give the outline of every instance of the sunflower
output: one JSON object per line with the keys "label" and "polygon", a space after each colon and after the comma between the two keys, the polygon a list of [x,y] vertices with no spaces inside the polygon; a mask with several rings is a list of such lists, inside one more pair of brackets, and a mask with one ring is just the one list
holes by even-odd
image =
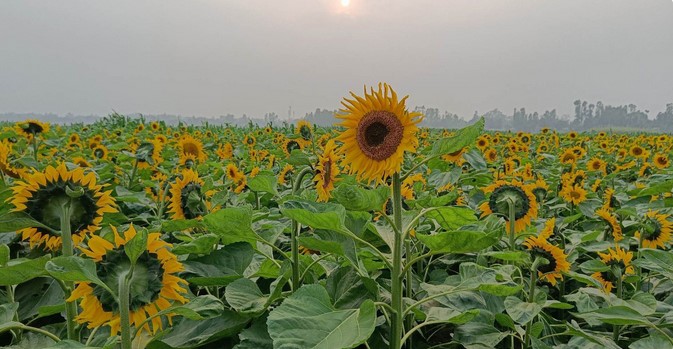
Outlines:
{"label": "sunflower", "polygon": [[69,143],[79,143],[80,141],[80,136],[76,133],[74,133],[70,135],[68,139],[69,139]]}
{"label": "sunflower", "polygon": [[408,96],[398,100],[397,95],[393,89],[386,84],[379,84],[378,92],[371,88],[369,94],[365,86],[364,97],[358,96],[351,92],[353,100],[345,98],[342,104],[346,109],[341,109],[336,117],[344,121],[340,124],[347,129],[336,138],[343,143],[340,151],[345,154],[344,162],[350,166],[350,174],[356,173],[358,180],[374,181],[381,182],[392,174],[400,171],[405,151],[414,152],[419,144],[415,134],[418,129],[417,125],[422,119],[422,114],[417,112],[408,112],[405,103]]}
{"label": "sunflower", "polygon": [[665,169],[669,167],[670,163],[669,157],[664,154],[656,154],[653,161],[655,167],[659,169]]}
{"label": "sunflower", "polygon": [[266,126],[264,130],[265,133],[269,135],[273,133],[273,128],[270,126]]}
{"label": "sunflower", "polygon": [[93,149],[93,155],[95,158],[103,160],[107,160],[108,154],[108,150],[105,146],[101,145],[98,145],[97,147]]}
{"label": "sunflower", "polygon": [[673,230],[673,223],[668,221],[669,215],[665,214],[661,214],[656,211],[651,210],[645,215],[646,221],[641,229],[642,233],[639,231],[634,234],[636,238],[642,241],[642,247],[647,248],[665,248],[665,244],[671,240],[671,234]]}
{"label": "sunflower", "polygon": [[73,157],[73,159],[71,161],[72,163],[77,165],[81,167],[89,168],[93,166],[84,158],[82,157],[77,156],[79,157]]}
{"label": "sunflower", "polygon": [[[537,200],[535,196],[531,191],[529,187],[516,180],[509,182],[499,180],[491,185],[483,188],[484,193],[491,193],[490,197],[478,207],[482,212],[482,217],[495,213],[503,217],[509,223],[509,201],[513,202],[514,206],[515,220],[515,229],[514,233],[518,233],[524,230],[538,214]],[[511,233],[510,225],[506,224],[507,231]]]}
{"label": "sunflower", "polygon": [[[187,282],[175,275],[184,269],[174,254],[170,252],[171,245],[161,240],[161,233],[149,233],[146,249],[137,260],[131,280],[130,295],[130,323],[136,327],[142,326],[143,330],[153,334],[162,329],[162,318],[158,316],[147,323],[142,324],[148,318],[170,307],[172,302],[186,303]],[[96,272],[104,283],[114,290],[118,289],[120,277],[129,269],[130,263],[125,251],[125,246],[137,233],[132,224],[121,237],[116,227],[111,227],[114,234],[114,243],[97,236],[91,236],[85,249],[80,247],[81,252],[96,262]],[[100,286],[86,282],[79,282],[67,301],[71,302],[80,299],[81,312],[76,319],[80,324],[87,324],[89,330],[100,326],[109,326],[113,336],[120,332],[120,312],[118,304],[107,290]],[[174,315],[168,314],[169,319]]]}
{"label": "sunflower", "polygon": [[336,145],[334,140],[330,140],[325,147],[323,153],[319,158],[316,167],[316,174],[314,178],[316,185],[316,190],[318,194],[318,201],[325,202],[329,200],[331,191],[334,189],[334,184],[337,180],[336,176],[339,174],[339,169],[337,164],[338,158],[336,152]]}
{"label": "sunflower", "polygon": [[291,182],[291,178],[292,172],[295,168],[290,164],[286,164],[283,169],[279,172],[278,179],[278,184],[283,185],[287,183]]}
{"label": "sunflower", "polygon": [[646,157],[646,155],[647,151],[640,146],[639,145],[635,145],[630,148],[629,153],[634,157],[638,158],[642,157]]}
{"label": "sunflower", "polygon": [[26,170],[22,168],[15,166],[12,162],[13,153],[12,150],[12,143],[5,143],[4,141],[0,141],[0,172],[1,172],[13,178],[21,178],[26,174]]}
{"label": "sunflower", "polygon": [[287,156],[290,156],[292,151],[296,149],[300,150],[303,149],[303,145],[300,141],[293,139],[286,139],[283,144],[283,150]]}
{"label": "sunflower", "polygon": [[441,158],[442,160],[456,164],[461,162],[462,158],[462,157],[467,150],[467,146],[456,151],[442,155]]}
{"label": "sunflower", "polygon": [[190,219],[199,218],[206,214],[210,208],[210,204],[202,190],[204,182],[194,170],[187,169],[182,171],[181,175],[171,185],[169,190],[171,197],[168,207],[168,211],[174,220],[181,219]]}
{"label": "sunflower", "polygon": [[16,123],[15,128],[18,134],[21,134],[30,139],[33,137],[49,131],[50,127],[49,123],[42,122],[37,120],[30,119]]}
{"label": "sunflower", "polygon": [[548,282],[552,285],[556,285],[557,280],[563,280],[563,276],[562,273],[570,271],[570,264],[567,259],[568,257],[560,247],[550,244],[541,234],[540,236],[527,238],[523,243],[534,257],[541,257],[546,259],[550,263],[538,267],[538,277]]}
{"label": "sunflower", "polygon": [[190,135],[185,135],[181,137],[178,143],[180,158],[182,159],[188,156],[188,155],[192,155],[194,159],[198,160],[200,162],[205,162],[207,159],[207,155],[204,151],[202,142],[199,140],[194,138]]}
{"label": "sunflower", "polygon": [[235,164],[231,163],[226,166],[225,173],[228,179],[234,182],[238,182],[240,181],[245,177],[243,172],[239,170],[237,166]]}
{"label": "sunflower", "polygon": [[598,158],[592,158],[587,164],[587,168],[589,171],[600,172],[604,173],[605,175],[606,169],[606,162]]}
{"label": "sunflower", "polygon": [[577,155],[571,150],[573,149],[566,149],[562,154],[560,158],[561,163],[570,165],[574,164],[577,160]]}
{"label": "sunflower", "polygon": [[160,130],[161,127],[159,123],[160,122],[154,121],[150,123],[150,127],[153,131],[157,131]]}
{"label": "sunflower", "polygon": [[[622,280],[628,275],[632,275],[636,272],[631,262],[633,258],[633,253],[625,250],[618,246],[616,246],[614,250],[610,249],[605,253],[597,252],[603,264],[610,267],[615,266],[621,269]],[[610,270],[603,272],[596,272],[592,274],[592,277],[601,283],[605,292],[610,293],[614,286],[613,282],[617,281],[614,273]]]}
{"label": "sunflower", "polygon": [[247,145],[247,146],[251,148],[255,146],[256,144],[256,138],[251,134],[249,134],[244,137],[243,143]]}
{"label": "sunflower", "polygon": [[218,156],[221,160],[228,160],[232,158],[233,154],[233,148],[231,144],[227,142],[222,145],[218,148],[216,152]]}
{"label": "sunflower", "polygon": [[138,146],[132,146],[132,149],[136,155],[138,162],[138,168],[143,169],[151,168],[160,164],[163,160],[161,153],[164,145],[157,140],[153,139],[148,141],[140,143]]}
{"label": "sunflower", "polygon": [[296,126],[295,133],[302,139],[307,142],[311,140],[313,135],[312,130],[311,124],[308,121],[304,120],[300,120],[297,124]]}
{"label": "sunflower", "polygon": [[[24,241],[28,240],[31,247],[44,244],[48,250],[55,251],[61,249],[62,241],[60,234],[54,233],[61,230],[61,207],[69,202],[70,210],[70,228],[74,245],[79,244],[87,233],[92,233],[99,229],[105,213],[118,212],[114,207],[115,202],[110,191],[103,191],[103,186],[96,184],[96,176],[94,172],[85,172],[84,168],[79,167],[69,171],[62,162],[57,168],[49,166],[42,172],[26,175],[23,181],[18,181],[12,189],[15,194],[9,200],[15,207],[14,211],[22,211],[47,227],[29,227],[18,231]],[[82,194],[78,197],[72,197],[68,195],[67,191],[77,191],[82,188]]]}
{"label": "sunflower", "polygon": [[547,195],[549,187],[547,183],[542,178],[538,178],[534,183],[530,184],[531,191],[535,196],[538,201],[539,202],[543,202]]}
{"label": "sunflower", "polygon": [[485,160],[490,163],[497,161],[497,156],[498,158],[497,152],[495,149],[491,148],[485,151],[484,156]]}
{"label": "sunflower", "polygon": [[565,184],[559,194],[565,201],[573,204],[578,205],[586,200],[586,195],[587,191],[581,186],[577,184],[573,185],[571,184]]}
{"label": "sunflower", "polygon": [[476,144],[477,148],[483,151],[488,148],[489,144],[489,142],[487,138],[483,136],[481,136],[477,139]]}
{"label": "sunflower", "polygon": [[611,233],[615,242],[619,242],[619,241],[623,240],[623,235],[621,226],[617,218],[605,207],[601,207],[596,211],[596,215],[606,222],[609,226],[610,233]]}

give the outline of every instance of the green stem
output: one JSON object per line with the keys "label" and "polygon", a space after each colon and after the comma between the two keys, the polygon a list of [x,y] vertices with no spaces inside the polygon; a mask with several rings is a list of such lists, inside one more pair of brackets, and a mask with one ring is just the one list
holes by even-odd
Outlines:
{"label": "green stem", "polygon": [[[410,299],[413,299],[413,287],[412,283],[413,281],[412,277],[413,273],[412,270],[405,265],[404,268],[407,272],[402,272],[402,275],[405,275],[406,279],[405,292],[405,296]],[[405,261],[413,257],[412,252],[410,241],[404,237],[405,253]],[[409,314],[406,318],[406,328],[412,328],[414,323],[414,314]],[[412,348],[413,342],[409,340],[407,347],[410,349]],[[405,339],[403,338],[402,342],[405,342]]]}
{"label": "green stem", "polygon": [[[623,284],[621,271],[617,277],[617,295],[619,299],[622,299],[623,295]],[[618,343],[620,331],[620,326],[616,325],[613,325],[613,342]]]}
{"label": "green stem", "polygon": [[[293,220],[292,219],[291,234],[291,247],[292,269],[292,289],[294,293],[300,286],[301,280],[299,260],[298,238],[301,228],[301,224]],[[313,171],[309,166],[300,171],[295,182],[294,183],[292,192],[295,196],[301,188],[301,186],[304,177]]]}
{"label": "green stem", "polygon": [[[535,303],[535,294],[537,279],[537,271],[538,267],[541,262],[540,258],[536,258],[533,263],[531,269],[529,289],[528,300],[529,303]],[[526,347],[530,347],[530,340],[531,322],[526,324],[525,329],[524,342]]]}
{"label": "green stem", "polygon": [[131,174],[129,178],[129,182],[128,189],[131,190],[134,183],[135,177],[137,172],[138,164],[138,160],[136,157],[134,164]]}
{"label": "green stem", "polygon": [[394,234],[393,255],[393,268],[391,276],[392,280],[392,285],[391,290],[392,296],[391,303],[393,310],[390,333],[390,349],[400,349],[402,345],[401,339],[404,332],[403,325],[403,286],[402,259],[403,235],[400,233],[402,225],[402,208],[401,185],[401,180],[399,172],[393,175],[393,195],[392,199],[394,219],[394,222],[399,231]]}
{"label": "green stem", "polygon": [[[62,249],[62,255],[66,257],[73,256],[73,245],[71,229],[71,223],[70,200],[69,200],[61,205],[61,227]],[[65,307],[66,318],[67,338],[71,340],[78,340],[76,330],[75,318],[77,315],[77,304],[74,300],[73,302],[66,302]],[[71,293],[74,289],[74,282],[66,280],[65,285],[66,290],[65,295],[66,299],[70,297]]]}
{"label": "green stem", "polygon": [[509,210],[508,215],[508,222],[510,227],[508,236],[509,238],[509,244],[510,250],[515,251],[516,249],[516,235],[515,230],[516,224],[516,220],[515,203],[510,199],[507,200]]}
{"label": "green stem", "polygon": [[35,134],[33,134],[33,147],[34,157],[35,161],[38,161],[38,146],[37,135]]}
{"label": "green stem", "polygon": [[4,327],[0,332],[1,333],[15,329],[29,331],[37,333],[42,334],[55,341],[56,342],[60,342],[61,340],[59,337],[45,330],[38,328],[21,324],[20,323],[14,326]]}
{"label": "green stem", "polygon": [[131,329],[130,320],[130,282],[133,272],[133,267],[132,265],[129,271],[121,281],[119,287],[119,303],[120,319],[121,341],[121,349],[132,349]]}
{"label": "green stem", "polygon": [[160,222],[163,220],[163,216],[166,205],[165,206],[167,196],[170,188],[170,186],[167,181],[164,185],[163,194],[161,198],[160,199],[160,204],[158,212],[158,218]]}

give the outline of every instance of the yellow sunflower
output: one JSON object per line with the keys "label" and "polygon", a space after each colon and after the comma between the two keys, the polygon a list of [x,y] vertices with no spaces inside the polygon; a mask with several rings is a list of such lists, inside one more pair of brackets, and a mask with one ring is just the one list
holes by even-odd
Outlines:
{"label": "yellow sunflower", "polygon": [[598,158],[592,158],[587,164],[587,168],[589,171],[600,172],[604,173],[605,175],[606,169],[606,162]]}
{"label": "yellow sunflower", "polygon": [[218,156],[221,160],[228,160],[232,158],[233,154],[233,148],[231,144],[227,142],[222,145],[218,148],[216,152]]}
{"label": "yellow sunflower", "polygon": [[4,141],[0,141],[0,171],[5,174],[15,179],[23,177],[26,173],[25,169],[15,166],[12,161],[13,154],[12,149],[13,148],[11,143],[5,143]]}
{"label": "yellow sunflower", "polygon": [[606,222],[608,223],[610,232],[612,235],[615,242],[619,242],[623,239],[623,235],[621,226],[617,218],[605,207],[602,207],[596,211],[596,215]]}
{"label": "yellow sunflower", "polygon": [[[23,181],[17,181],[12,189],[14,196],[8,200],[16,207],[12,211],[22,211],[49,228],[29,227],[18,231],[24,241],[29,241],[30,247],[44,245],[49,251],[57,251],[61,249],[62,242],[61,235],[56,233],[61,230],[61,206],[69,203],[70,211],[70,228],[74,245],[79,244],[87,233],[92,233],[99,229],[105,213],[118,212],[114,207],[115,201],[111,195],[111,191],[103,191],[103,186],[95,184],[97,180],[94,172],[85,172],[84,168],[79,167],[73,170],[68,170],[63,162],[55,168],[50,165],[42,172],[26,175]],[[67,191],[79,190],[80,187],[83,194],[75,198],[69,196]]]}
{"label": "yellow sunflower", "polygon": [[143,142],[136,146],[134,144],[131,148],[136,155],[138,160],[138,168],[145,169],[157,166],[164,160],[161,155],[163,148],[163,144],[155,139],[148,140],[150,141]]}
{"label": "yellow sunflower", "polygon": [[50,127],[49,123],[43,122],[36,120],[30,119],[25,121],[17,122],[14,129],[20,134],[30,139],[35,136],[38,136],[49,131]]}
{"label": "yellow sunflower", "polygon": [[483,188],[484,193],[490,193],[490,197],[483,203],[479,207],[482,213],[482,217],[495,213],[505,218],[508,223],[506,226],[508,233],[512,233],[510,228],[509,219],[509,209],[510,201],[514,204],[515,224],[514,233],[518,233],[527,228],[530,224],[532,219],[537,217],[538,211],[538,206],[536,197],[531,191],[529,186],[524,185],[518,181],[507,182],[502,180],[498,180],[492,185]]}
{"label": "yellow sunflower", "polygon": [[564,184],[562,190],[558,193],[565,201],[573,204],[578,205],[586,200],[586,196],[587,192],[582,186],[575,184],[576,185],[568,184]]}
{"label": "yellow sunflower", "polygon": [[570,269],[570,264],[567,259],[568,257],[562,249],[548,242],[545,237],[541,236],[530,237],[525,240],[523,244],[531,251],[533,258],[538,256],[546,259],[549,263],[538,268],[538,277],[548,282],[552,285],[556,285],[557,280],[563,280],[562,272],[568,272]]}
{"label": "yellow sunflower", "polygon": [[107,160],[108,156],[108,150],[105,146],[101,145],[98,145],[97,147],[93,149],[93,156],[98,159],[105,160]]}
{"label": "yellow sunflower", "polygon": [[190,135],[186,135],[182,136],[178,143],[179,152],[181,159],[187,157],[188,155],[192,155],[194,159],[198,160],[200,162],[205,162],[207,159],[207,155],[204,151],[202,142],[199,140],[194,138]]}
{"label": "yellow sunflower", "polygon": [[292,172],[294,168],[291,164],[286,164],[282,170],[280,172],[278,176],[278,184],[283,185],[287,183],[291,183],[291,178]]}
{"label": "yellow sunflower", "polygon": [[669,167],[670,165],[670,161],[668,157],[664,154],[656,154],[653,161],[655,167],[659,169],[665,169]]}
{"label": "yellow sunflower", "polygon": [[295,139],[289,139],[289,138],[284,141],[283,146],[283,151],[285,152],[286,156],[290,156],[292,151],[296,149],[300,150],[304,148],[303,143]]}
{"label": "yellow sunflower", "polygon": [[492,148],[485,150],[484,156],[485,160],[490,163],[497,161],[498,156],[496,150]]}
{"label": "yellow sunflower", "polygon": [[199,218],[206,214],[210,208],[210,204],[205,194],[202,190],[204,182],[194,170],[187,169],[182,171],[181,175],[171,185],[169,191],[171,195],[168,211],[174,220],[181,219],[192,219]]}
{"label": "yellow sunflower", "polygon": [[338,180],[336,177],[339,173],[339,169],[337,164],[338,158],[336,151],[336,145],[334,141],[330,140],[325,147],[323,152],[318,159],[318,163],[316,166],[316,174],[314,178],[316,185],[316,190],[318,194],[318,201],[326,202],[329,200],[331,191],[334,189],[334,183]]}
{"label": "yellow sunflower", "polygon": [[668,221],[669,215],[650,210],[645,216],[647,218],[641,230],[635,233],[636,238],[642,241],[642,247],[647,248],[660,248],[665,249],[665,244],[669,243],[671,239],[671,234],[673,230],[673,223]]}
{"label": "yellow sunflower", "polygon": [[300,120],[297,124],[296,127],[295,132],[300,138],[306,142],[310,141],[312,138],[313,134],[311,125],[308,121],[304,120]]}
{"label": "yellow sunflower", "polygon": [[243,142],[245,144],[251,148],[255,146],[256,144],[256,138],[251,134],[249,134],[245,136]]}
{"label": "yellow sunflower", "polygon": [[[621,269],[622,279],[635,273],[635,270],[631,262],[633,258],[633,253],[625,250],[618,246],[616,246],[614,250],[610,249],[605,253],[597,252],[602,262],[607,266],[617,265]],[[605,292],[609,294],[614,287],[614,282],[618,281],[612,271],[609,270],[604,272],[596,272],[592,274],[592,277],[601,283]]]}
{"label": "yellow sunflower", "polygon": [[350,174],[357,173],[357,179],[381,182],[392,174],[400,171],[405,151],[415,152],[418,142],[415,134],[418,129],[417,125],[423,119],[422,114],[415,112],[408,112],[405,105],[407,96],[399,100],[394,90],[386,84],[379,84],[378,92],[371,88],[369,94],[365,86],[364,97],[358,96],[351,92],[353,99],[345,98],[342,104],[346,109],[341,109],[336,117],[343,120],[340,125],[347,129],[336,138],[344,144],[340,150],[345,156],[344,162],[350,166]]}
{"label": "yellow sunflower", "polygon": [[[173,302],[186,303],[187,282],[175,275],[184,269],[174,254],[170,252],[171,245],[161,240],[161,233],[149,233],[146,250],[139,258],[133,272],[130,291],[130,325],[137,327],[142,326],[143,330],[153,334],[162,329],[162,321],[160,315],[143,325],[145,320],[170,307]],[[132,224],[121,236],[116,228],[112,227],[114,235],[114,243],[97,236],[92,236],[89,240],[86,248],[80,248],[83,254],[93,259],[96,263],[97,273],[103,282],[114,290],[118,289],[120,274],[128,270],[130,262],[124,250],[125,245],[137,234]],[[100,286],[85,282],[79,282],[67,301],[70,302],[81,299],[80,304],[82,311],[76,318],[77,322],[84,324],[90,329],[102,326],[110,326],[111,335],[117,335],[120,330],[120,314],[119,307],[112,294]],[[169,319],[174,315],[168,314]]]}

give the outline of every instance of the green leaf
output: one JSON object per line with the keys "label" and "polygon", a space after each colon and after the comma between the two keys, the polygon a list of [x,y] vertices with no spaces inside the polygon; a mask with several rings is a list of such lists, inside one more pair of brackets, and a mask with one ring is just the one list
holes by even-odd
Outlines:
{"label": "green leaf", "polygon": [[162,349],[173,348],[177,349],[198,348],[204,348],[205,344],[213,342],[223,338],[234,336],[242,330],[250,319],[232,311],[226,310],[220,316],[204,320],[192,320],[184,317],[174,322],[173,326],[162,336],[157,336],[147,345],[146,349]]}
{"label": "green leaf", "polygon": [[305,165],[309,166],[311,165],[311,161],[307,154],[306,154],[302,151],[298,149],[294,149],[290,154],[290,155],[286,161],[287,161],[287,163],[292,165],[296,167],[297,166]]}
{"label": "green leaf", "polygon": [[221,315],[224,309],[224,305],[220,299],[211,295],[203,295],[190,299],[187,303],[174,306],[169,308],[164,312],[177,314],[192,320],[201,320],[216,317]]}
{"label": "green leaf", "polygon": [[663,182],[655,183],[651,183],[645,188],[639,189],[635,189],[627,192],[628,195],[632,197],[648,196],[657,195],[664,193],[670,193],[673,189],[673,179],[670,179]]}
{"label": "green leaf", "polygon": [[194,228],[203,226],[203,221],[195,219],[189,220],[182,220],[166,220],[162,221],[161,226],[161,230],[164,232],[168,232],[183,231]]}
{"label": "green leaf", "polygon": [[641,255],[642,260],[635,261],[637,265],[660,273],[669,279],[673,279],[673,255],[668,251],[661,250],[655,249],[640,249]]}
{"label": "green leaf", "polygon": [[327,291],[320,285],[313,284],[303,286],[270,313],[267,323],[269,333],[274,343],[274,349],[319,349],[352,348],[361,344],[367,340],[373,332],[376,324],[376,310],[373,302],[369,300],[365,301],[358,309],[351,309],[337,310],[331,303]]}
{"label": "green leaf", "polygon": [[147,229],[143,228],[142,229],[138,229],[136,235],[124,245],[124,251],[133,266],[139,257],[147,250],[148,234]]}
{"label": "green leaf", "polygon": [[303,225],[311,227],[315,229],[320,229],[338,231],[345,231],[345,220],[346,212],[344,207],[338,204],[326,203],[319,203],[306,201],[290,200],[283,203],[281,207],[281,213],[285,216],[298,222]]}
{"label": "green leaf", "polygon": [[673,343],[672,343],[664,336],[656,332],[654,332],[649,336],[636,341],[629,345],[628,349],[659,349],[666,348],[670,347]]}
{"label": "green leaf", "polygon": [[233,348],[235,349],[273,349],[273,342],[268,333],[266,322],[268,317],[264,316],[254,320],[251,326],[243,330],[239,335],[240,343]]}
{"label": "green leaf", "polygon": [[224,244],[229,244],[235,242],[243,241],[254,244],[259,238],[251,228],[252,222],[252,209],[249,207],[228,207],[207,215],[203,217],[203,222],[209,231],[219,236]]}
{"label": "green leaf", "polygon": [[8,212],[0,216],[0,233],[16,232],[22,229],[31,227],[48,229],[50,228],[41,223],[35,220],[25,212]]}
{"label": "green leaf", "polygon": [[269,300],[269,298],[263,294],[255,282],[246,278],[240,278],[227,286],[225,290],[225,297],[228,304],[239,313],[243,314],[258,315],[265,311]]}
{"label": "green leaf", "polygon": [[219,237],[213,234],[205,234],[199,236],[188,242],[177,244],[172,248],[172,252],[177,255],[192,254],[209,254],[213,249],[215,245],[219,242]]}
{"label": "green leaf", "polygon": [[52,259],[46,263],[45,268],[51,276],[62,281],[77,282],[91,282],[106,287],[106,286],[98,277],[96,271],[96,266],[94,261],[90,259],[86,259],[78,256],[60,256]]}
{"label": "green leaf", "polygon": [[45,264],[50,260],[51,256],[47,255],[34,259],[17,259],[11,260],[4,266],[0,268],[0,286],[16,285],[27,281],[45,274]]}
{"label": "green leaf", "polygon": [[5,266],[10,260],[10,249],[8,245],[7,244],[4,244],[0,245],[0,267]]}
{"label": "green leaf", "polygon": [[278,194],[277,189],[277,184],[278,180],[275,176],[264,174],[259,174],[248,181],[247,185],[252,191],[257,192],[263,192],[270,193],[276,195]]}
{"label": "green leaf", "polygon": [[452,136],[447,138],[443,138],[436,142],[433,147],[431,153],[433,155],[443,155],[456,152],[467,146],[472,145],[478,137],[483,131],[485,123],[485,119],[483,117],[475,123],[459,130]]}
{"label": "green leaf", "polygon": [[491,257],[497,259],[506,261],[521,262],[525,261],[529,259],[530,254],[522,251],[490,251],[482,254],[482,255]]}
{"label": "green leaf", "polygon": [[388,186],[380,186],[375,189],[363,189],[360,185],[344,184],[338,186],[332,193],[332,197],[340,204],[344,206],[347,210],[356,211],[380,211],[390,196],[390,190]]}
{"label": "green leaf", "polygon": [[464,312],[458,311],[454,309],[438,307],[430,307],[426,313],[427,315],[426,321],[440,321],[448,323],[457,324],[463,324],[469,322],[479,314],[479,310],[475,309]]}
{"label": "green leaf", "polygon": [[248,243],[240,242],[224,246],[222,249],[214,251],[208,255],[201,257],[184,261],[183,264],[185,268],[184,272],[186,276],[187,281],[199,286],[225,286],[234,281],[242,277],[247,267],[251,264],[254,253],[253,249]]}
{"label": "green leaf", "polygon": [[505,299],[504,303],[507,314],[517,323],[522,325],[526,324],[535,318],[539,313],[543,309],[541,305],[537,303],[531,303],[525,302],[516,297],[510,296]]}
{"label": "green leaf", "polygon": [[588,320],[597,320],[607,324],[618,325],[644,325],[648,326],[652,324],[650,321],[635,310],[625,306],[612,306],[614,307],[600,308],[591,312],[581,313],[572,313],[576,316]]}
{"label": "green leaf", "polygon": [[0,306],[0,323],[3,323],[8,322],[13,320],[14,316],[16,313],[19,306],[19,304],[17,303],[6,303],[1,305]]}
{"label": "green leaf", "polygon": [[359,307],[362,303],[368,299],[375,301],[378,289],[378,287],[374,280],[360,276],[354,268],[348,267],[342,267],[332,272],[328,277],[326,281],[325,287],[336,309],[351,309]]}
{"label": "green leaf", "polygon": [[478,221],[473,209],[466,207],[439,207],[426,213],[426,217],[432,219],[436,220],[441,227],[448,231],[457,230],[465,225]]}
{"label": "green leaf", "polygon": [[493,245],[498,242],[499,238],[495,233],[487,234],[480,231],[466,231],[460,230],[458,231],[450,231],[442,232],[433,235],[417,234],[417,238],[424,244],[434,253],[464,253],[477,252]]}

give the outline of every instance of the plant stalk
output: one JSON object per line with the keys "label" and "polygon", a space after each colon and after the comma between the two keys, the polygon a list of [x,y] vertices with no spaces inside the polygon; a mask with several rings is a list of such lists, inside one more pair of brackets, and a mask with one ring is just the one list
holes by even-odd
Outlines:
{"label": "plant stalk", "polygon": [[[69,200],[61,205],[61,227],[62,249],[62,255],[66,257],[73,256],[73,245],[71,229],[71,223],[70,200]],[[72,302],[66,302],[65,307],[66,319],[67,339],[78,341],[76,330],[75,318],[77,315],[77,305],[76,300]],[[69,298],[74,288],[74,282],[70,281],[65,281],[66,290],[65,299]]]}
{"label": "plant stalk", "polygon": [[398,229],[394,236],[393,255],[393,268],[391,276],[392,280],[392,287],[391,291],[392,297],[391,303],[393,310],[390,333],[390,349],[400,349],[402,346],[401,339],[404,333],[403,314],[403,300],[402,295],[403,291],[402,256],[403,241],[402,230],[402,213],[401,180],[399,172],[393,175],[393,194],[392,201],[393,205],[394,223]]}

